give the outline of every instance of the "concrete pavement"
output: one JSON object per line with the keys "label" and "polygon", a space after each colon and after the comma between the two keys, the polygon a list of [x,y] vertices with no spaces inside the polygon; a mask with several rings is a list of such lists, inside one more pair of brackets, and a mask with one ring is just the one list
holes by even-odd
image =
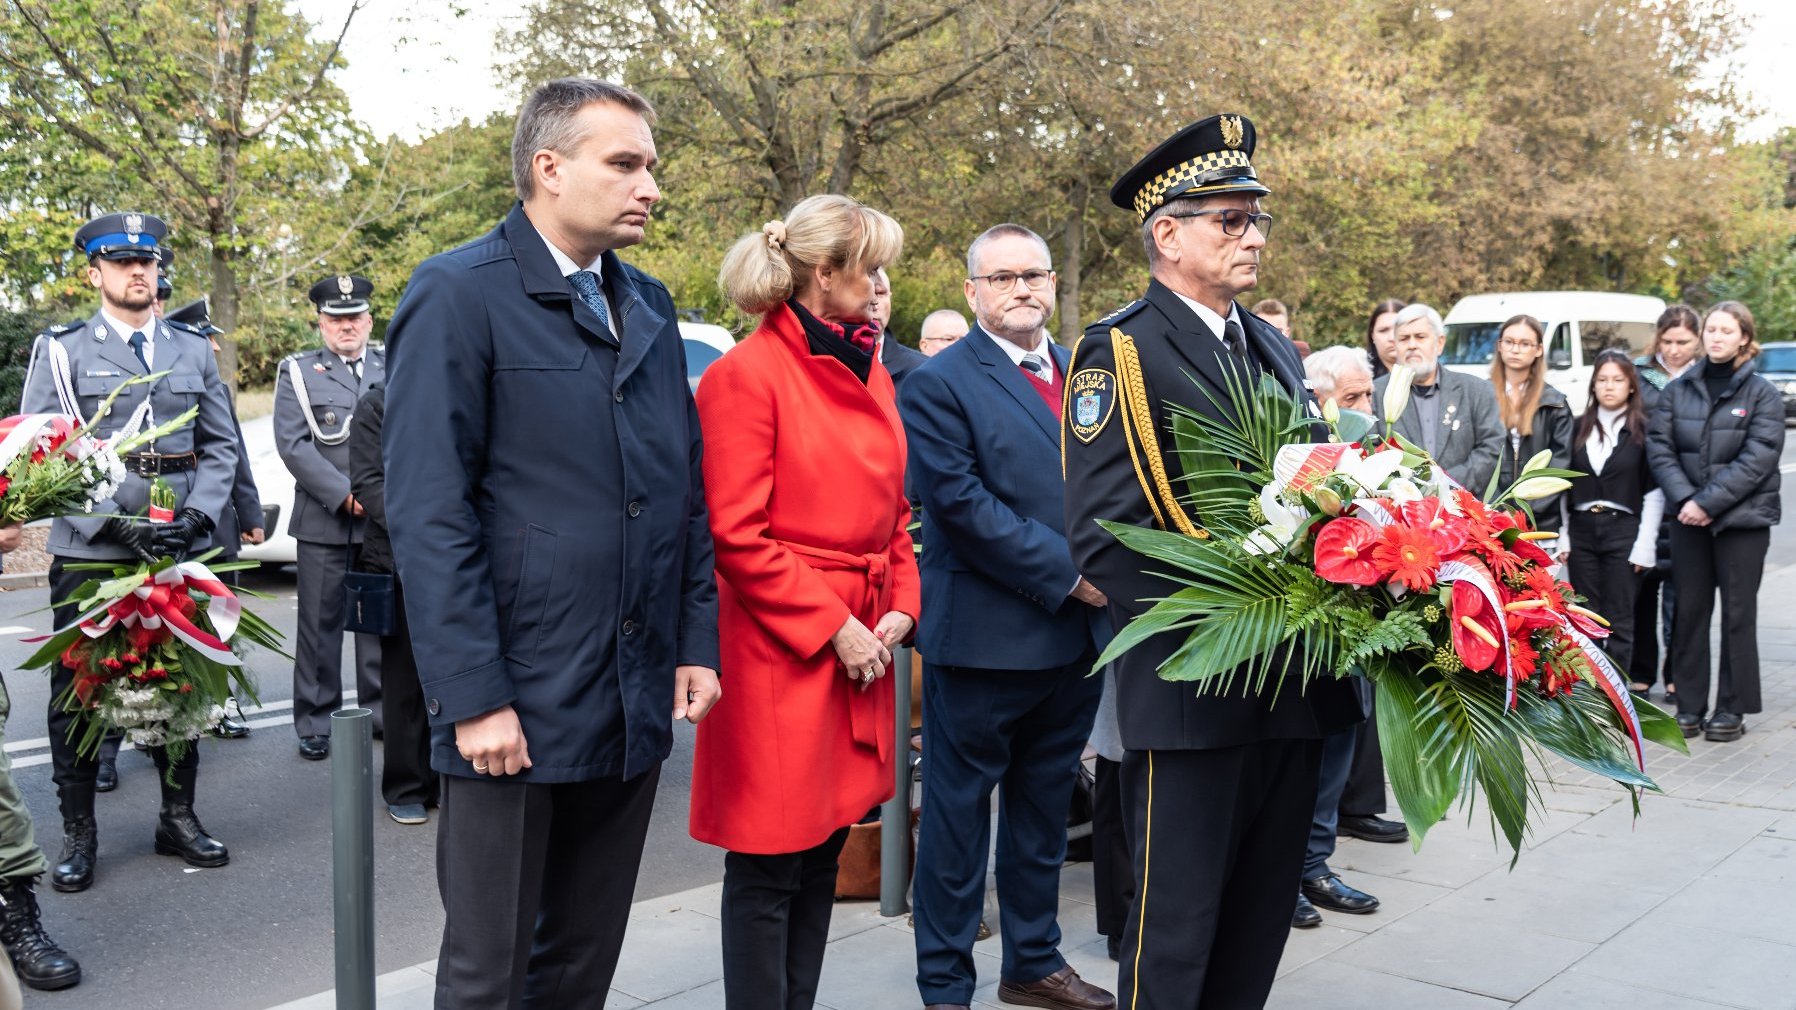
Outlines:
{"label": "concrete pavement", "polygon": [[[1796,1008],[1796,814],[1796,606],[1796,567],[1766,576],[1760,614],[1765,712],[1748,718],[1749,733],[1734,745],[1692,740],[1689,757],[1649,746],[1648,767],[1667,793],[1644,797],[1637,821],[1621,788],[1559,763],[1542,770],[1544,807],[1520,862],[1511,870],[1482,809],[1457,813],[1431,830],[1422,850],[1343,839],[1333,865],[1353,885],[1381,897],[1382,908],[1368,917],[1325,913],[1321,928],[1292,933],[1269,1006],[1294,1010],[1517,1007],[1529,1010]],[[637,903],[608,1007],[709,1010],[723,1006],[717,909],[720,884]],[[834,1010],[918,1010],[911,933],[902,919],[883,919],[872,902],[836,906],[818,1004]],[[1063,872],[1061,915],[1066,958],[1087,978],[1110,987],[1116,972],[1094,927],[1090,866],[1072,863]],[[432,962],[382,976],[378,990],[382,1010],[425,1010],[432,1005]],[[1000,945],[996,937],[976,946],[981,982],[975,1006],[995,1008]],[[325,992],[275,1010],[331,1010],[335,999]]]}

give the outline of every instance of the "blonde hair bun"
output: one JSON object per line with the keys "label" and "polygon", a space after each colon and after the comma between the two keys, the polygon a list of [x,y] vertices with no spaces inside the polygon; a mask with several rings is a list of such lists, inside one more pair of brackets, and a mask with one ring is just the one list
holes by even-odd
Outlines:
{"label": "blonde hair bun", "polygon": [[775,251],[782,251],[787,238],[787,228],[783,221],[777,219],[769,221],[763,225],[762,232],[766,239],[768,247]]}

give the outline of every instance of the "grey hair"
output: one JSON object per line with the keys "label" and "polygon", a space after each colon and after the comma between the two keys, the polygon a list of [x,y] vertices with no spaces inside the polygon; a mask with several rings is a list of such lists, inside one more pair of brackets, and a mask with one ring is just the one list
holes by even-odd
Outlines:
{"label": "grey hair", "polygon": [[1426,319],[1433,333],[1438,336],[1445,336],[1445,326],[1442,318],[1436,310],[1426,304],[1418,302],[1413,303],[1398,311],[1392,328],[1398,328],[1418,319]]}
{"label": "grey hair", "polygon": [[1337,345],[1314,351],[1303,361],[1306,377],[1312,382],[1317,400],[1326,400],[1337,390],[1343,380],[1356,371],[1364,373],[1369,380],[1372,373],[1369,357],[1363,348],[1341,345]]}
{"label": "grey hair", "polygon": [[654,110],[647,100],[627,87],[595,79],[570,77],[553,80],[538,87],[525,102],[519,113],[511,147],[514,186],[520,199],[529,200],[534,194],[534,157],[538,151],[547,150],[566,155],[576,150],[588,138],[578,122],[578,113],[588,105],[601,102],[618,105],[636,112],[652,125],[655,120]]}
{"label": "grey hair", "polygon": [[926,338],[933,328],[937,329],[946,324],[951,320],[963,327],[968,326],[966,318],[962,313],[950,308],[943,308],[932,311],[924,318],[920,326],[919,335],[920,339]]}
{"label": "grey hair", "polygon": [[1166,201],[1154,209],[1142,223],[1140,235],[1150,271],[1160,262],[1160,254],[1153,235],[1153,225],[1158,220],[1176,213],[1184,213],[1201,208],[1210,198],[1206,197],[1184,197]]}
{"label": "grey hair", "polygon": [[967,275],[970,279],[978,274],[978,257],[983,247],[992,240],[1008,237],[1017,237],[1030,240],[1040,247],[1048,261],[1050,268],[1052,263],[1051,249],[1043,238],[1031,230],[1021,225],[1012,223],[1003,223],[990,228],[975,238],[968,248],[967,255]]}

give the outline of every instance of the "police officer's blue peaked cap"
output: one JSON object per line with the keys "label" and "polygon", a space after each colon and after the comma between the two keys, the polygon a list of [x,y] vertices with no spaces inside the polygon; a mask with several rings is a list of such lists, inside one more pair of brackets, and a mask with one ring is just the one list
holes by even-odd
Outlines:
{"label": "police officer's blue peaked cap", "polygon": [[1264,195],[1271,193],[1258,179],[1250,160],[1256,146],[1256,132],[1251,120],[1241,114],[1227,113],[1209,117],[1184,127],[1131,167],[1110,189],[1110,199],[1116,207],[1134,211],[1143,222],[1156,209],[1171,200],[1236,192]]}
{"label": "police officer's blue peaked cap", "polygon": [[160,259],[161,243],[168,231],[166,223],[155,216],[138,212],[120,212],[92,219],[75,233],[74,246],[91,260],[96,258],[113,260]]}
{"label": "police officer's blue peaked cap", "polygon": [[335,275],[321,280],[312,286],[308,296],[320,314],[335,315],[356,315],[369,311],[369,298],[373,291],[373,284],[369,279],[356,275]]}

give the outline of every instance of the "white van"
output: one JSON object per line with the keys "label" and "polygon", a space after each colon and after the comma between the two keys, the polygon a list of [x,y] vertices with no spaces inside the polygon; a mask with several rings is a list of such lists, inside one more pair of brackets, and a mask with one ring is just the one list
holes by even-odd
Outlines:
{"label": "white van", "polygon": [[1652,345],[1655,325],[1666,304],[1662,299],[1649,296],[1600,292],[1562,292],[1519,292],[1473,295],[1459,300],[1445,317],[1447,336],[1441,362],[1459,372],[1487,378],[1502,324],[1514,315],[1529,314],[1541,321],[1546,333],[1549,384],[1565,394],[1575,415],[1585,409],[1594,360],[1601,351],[1611,348],[1624,349],[1632,360],[1645,354]]}

